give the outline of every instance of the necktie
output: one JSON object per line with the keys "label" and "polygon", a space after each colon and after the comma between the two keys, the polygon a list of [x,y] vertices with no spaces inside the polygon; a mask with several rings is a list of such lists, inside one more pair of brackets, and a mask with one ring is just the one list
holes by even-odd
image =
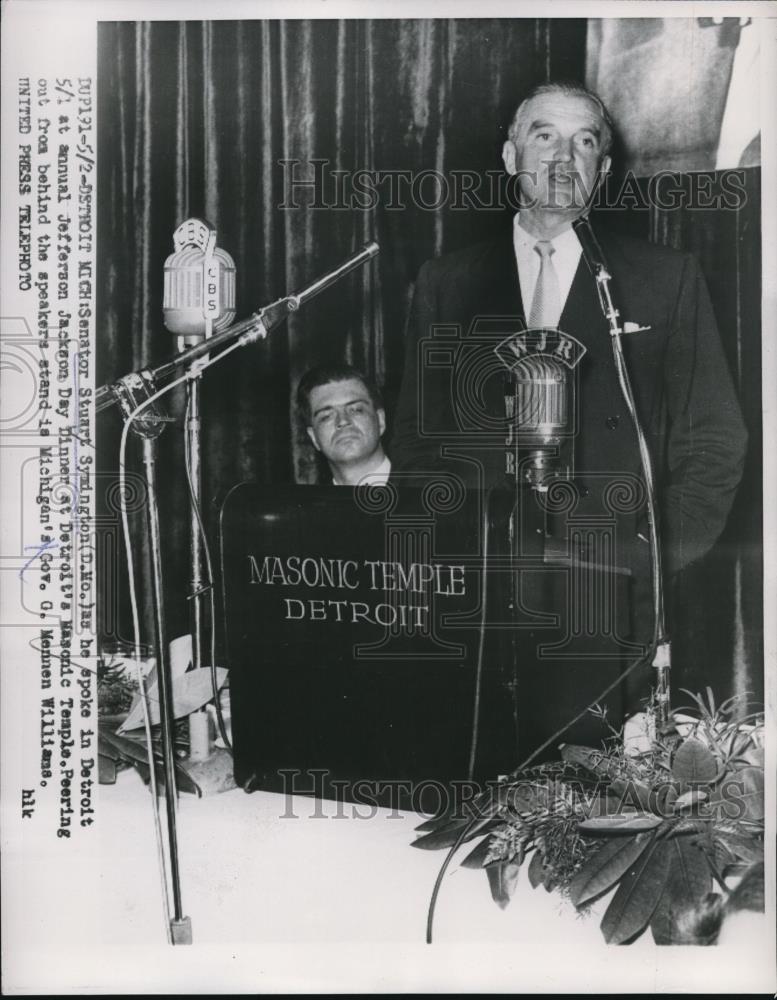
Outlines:
{"label": "necktie", "polygon": [[529,328],[557,327],[561,313],[560,293],[557,275],[551,258],[555,250],[550,241],[541,240],[535,244],[534,250],[540,257],[540,269],[536,284],[529,317]]}

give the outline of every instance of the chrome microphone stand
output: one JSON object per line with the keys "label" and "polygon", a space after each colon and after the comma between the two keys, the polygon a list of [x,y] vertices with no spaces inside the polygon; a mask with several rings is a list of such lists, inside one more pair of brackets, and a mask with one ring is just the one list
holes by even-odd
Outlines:
{"label": "chrome microphone stand", "polygon": [[[171,878],[174,907],[169,929],[172,944],[187,944],[192,942],[191,919],[183,916],[177,847],[175,762],[173,752],[173,709],[172,686],[165,623],[161,547],[156,485],[156,439],[171,419],[161,414],[156,407],[157,399],[182,380],[169,381],[186,368],[191,375],[187,381],[198,381],[204,369],[221,360],[233,351],[264,338],[290,314],[337,281],[378,254],[378,243],[372,242],[305,288],[275,301],[243,320],[187,348],[171,359],[153,368],[130,372],[114,382],[102,386],[95,392],[95,413],[116,405],[126,422],[143,441],[143,458],[148,489],[147,524],[151,549],[155,636],[159,681],[159,699]],[[198,448],[199,400],[195,390],[196,404],[191,430]],[[156,766],[151,755],[148,761],[150,770]],[[199,480],[199,450],[196,457],[197,475]]]}
{"label": "chrome microphone stand", "polygon": [[575,220],[572,224],[582,246],[584,255],[595,280],[602,312],[609,325],[614,361],[621,391],[636,432],[647,497],[647,509],[649,522],[654,615],[653,658],[652,664],[656,671],[655,699],[657,730],[664,730],[669,726],[670,700],[671,645],[666,628],[661,546],[653,464],[646,438],[639,419],[624,356],[621,337],[624,331],[620,321],[620,313],[614,304],[610,288],[611,275],[602,250],[594,234],[587,214]]}
{"label": "chrome microphone stand", "polygon": [[[235,265],[228,253],[216,247],[216,230],[208,221],[195,218],[184,221],[176,229],[173,237],[174,251],[166,260],[163,309],[165,326],[177,336],[177,347],[181,353],[194,344],[210,340],[214,333],[228,328],[235,316]],[[189,498],[189,616],[192,641],[192,663],[195,670],[205,667],[204,641],[205,625],[204,605],[213,585],[204,559],[205,529],[201,513],[201,375],[209,360],[207,353],[189,364],[186,384],[185,461]],[[199,761],[209,756],[207,710],[190,715],[190,761]],[[214,689],[214,700],[219,693]]]}
{"label": "chrome microphone stand", "polygon": [[[156,471],[157,459],[156,441],[172,418],[164,415],[156,404],[152,403],[131,425],[133,432],[141,439],[146,488],[146,519],[150,553],[152,602],[153,606],[162,755],[173,910],[168,929],[170,942],[174,944],[190,944],[192,940],[191,919],[183,914],[177,845],[175,760],[173,751],[174,729],[173,694],[164,607],[163,569]],[[111,387],[112,395],[126,421],[131,420],[154,394],[154,382],[143,373],[131,373]],[[156,767],[154,759],[150,753],[148,763],[150,772]]]}

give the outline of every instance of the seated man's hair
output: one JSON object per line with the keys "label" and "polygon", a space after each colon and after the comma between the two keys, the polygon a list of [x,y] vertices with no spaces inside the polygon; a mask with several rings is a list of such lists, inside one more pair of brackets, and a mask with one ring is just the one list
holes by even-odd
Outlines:
{"label": "seated man's hair", "polygon": [[319,365],[310,369],[303,375],[298,384],[296,395],[296,403],[306,425],[310,425],[312,416],[310,405],[310,395],[313,389],[335,382],[340,382],[352,379],[358,379],[364,385],[372,402],[376,409],[384,408],[382,395],[379,389],[372,380],[360,371],[349,364],[341,363]]}

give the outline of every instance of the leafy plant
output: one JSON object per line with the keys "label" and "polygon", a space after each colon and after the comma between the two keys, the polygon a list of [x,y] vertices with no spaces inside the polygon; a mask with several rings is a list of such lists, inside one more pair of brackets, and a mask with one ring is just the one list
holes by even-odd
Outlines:
{"label": "leafy plant", "polygon": [[133,677],[124,672],[124,663],[107,665],[102,661],[98,661],[97,672],[97,695],[98,713],[102,716],[112,716],[128,712],[138,689],[137,683]]}
{"label": "leafy plant", "polygon": [[650,927],[656,943],[714,943],[728,891],[726,878],[763,861],[763,717],[735,718],[736,698],[717,706],[709,688],[705,697],[691,694],[690,716],[675,713],[675,731],[656,736],[639,752],[624,744],[622,732],[617,732],[599,749],[562,745],[560,761],[517,771],[474,800],[457,815],[442,816],[422,824],[413,846],[423,849],[449,848],[430,907],[429,938],[437,889],[454,852],[464,843],[481,838],[462,865],[485,868],[493,899],[503,908],[510,902],[521,866],[529,856],[528,876],[531,885],[562,892],[577,908],[585,911],[594,900],[615,889],[600,926],[607,943],[629,943]]}

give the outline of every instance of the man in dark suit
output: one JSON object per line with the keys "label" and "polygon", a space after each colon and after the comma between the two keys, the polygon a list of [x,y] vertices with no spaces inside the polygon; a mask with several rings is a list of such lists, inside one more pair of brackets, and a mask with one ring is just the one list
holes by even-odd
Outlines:
{"label": "man in dark suit", "polygon": [[[652,628],[649,549],[639,453],[633,424],[623,401],[613,361],[609,329],[572,223],[584,213],[598,182],[609,169],[612,122],[600,99],[579,85],[546,84],[536,88],[518,108],[502,153],[506,169],[518,182],[522,204],[513,226],[513,238],[486,243],[425,263],[419,273],[411,310],[404,375],[396,414],[392,453],[395,468],[431,472],[443,465],[456,471],[470,487],[481,489],[505,482],[505,441],[510,438],[511,422],[505,411],[505,368],[495,348],[524,327],[558,329],[575,341],[579,362],[575,367],[577,421],[573,435],[575,497],[568,520],[611,519],[615,565],[627,569],[636,581],[632,635],[645,642]],[[724,526],[742,472],[746,435],[703,278],[691,255],[596,231],[612,272],[612,290],[625,328],[624,347],[639,416],[647,437],[656,471],[666,570],[672,573],[709,550]]]}

